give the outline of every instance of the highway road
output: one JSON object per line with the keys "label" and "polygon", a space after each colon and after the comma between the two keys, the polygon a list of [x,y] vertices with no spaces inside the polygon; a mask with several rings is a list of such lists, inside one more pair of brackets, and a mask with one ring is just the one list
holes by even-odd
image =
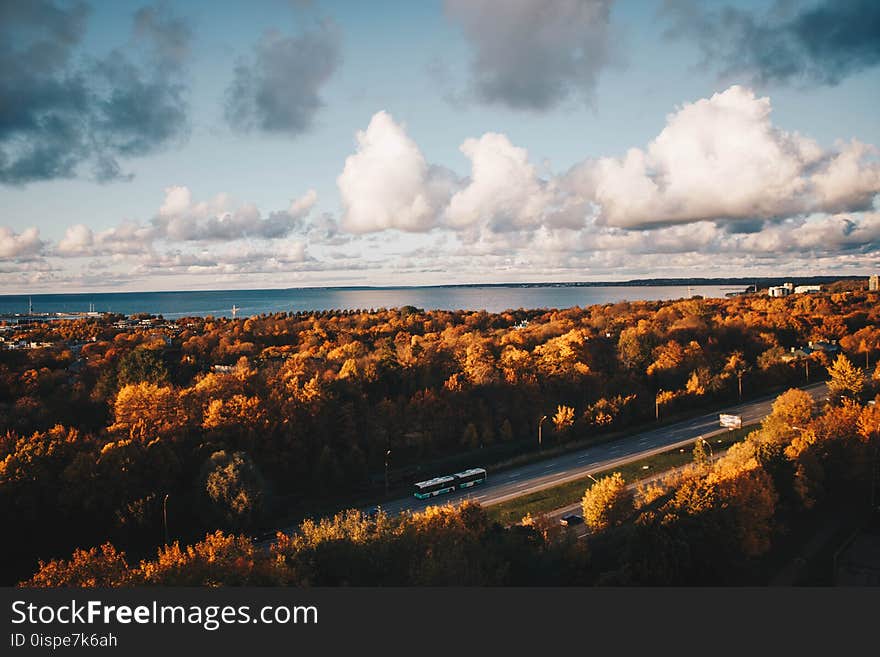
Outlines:
{"label": "highway road", "polygon": [[[448,503],[456,504],[468,499],[478,501],[485,507],[598,472],[672,448],[688,445],[701,436],[708,440],[728,430],[719,427],[719,412],[713,412],[674,424],[646,431],[609,442],[588,447],[526,465],[495,473],[490,472],[485,483],[466,492],[442,495],[426,500],[420,500],[412,496],[384,503],[380,506],[386,513],[395,514],[406,510],[419,511],[429,506]],[[778,393],[767,397],[727,408],[723,412],[741,416],[744,426],[756,422],[767,416]],[[822,401],[828,393],[826,384],[822,382],[803,388],[817,400]]]}

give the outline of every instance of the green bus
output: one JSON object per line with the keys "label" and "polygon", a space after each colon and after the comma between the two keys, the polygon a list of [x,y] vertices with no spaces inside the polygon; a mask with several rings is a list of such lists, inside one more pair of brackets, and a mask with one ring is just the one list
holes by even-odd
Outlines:
{"label": "green bus", "polygon": [[414,496],[419,499],[425,499],[456,490],[456,481],[454,476],[443,476],[420,482],[414,483]]}
{"label": "green bus", "polygon": [[482,483],[486,480],[487,472],[482,468],[474,468],[450,475],[415,483],[413,493],[416,498],[425,499],[457,490],[469,488]]}
{"label": "green bus", "polygon": [[481,468],[473,468],[462,472],[456,473],[451,476],[455,477],[458,489],[465,489],[483,483],[486,479],[487,473],[485,469]]}

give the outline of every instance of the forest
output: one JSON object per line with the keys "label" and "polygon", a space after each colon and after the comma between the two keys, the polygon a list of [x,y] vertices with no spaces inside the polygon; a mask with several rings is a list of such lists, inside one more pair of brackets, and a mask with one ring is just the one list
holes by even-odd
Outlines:
{"label": "forest", "polygon": [[[774,298],[759,295],[660,302],[626,302],[581,308],[514,310],[501,313],[429,311],[413,308],[281,313],[247,318],[106,316],[2,327],[2,345],[28,347],[0,349],[0,508],[12,532],[0,573],[5,584],[28,580],[33,585],[169,583],[365,584],[444,583],[639,583],[715,581],[748,571],[753,560],[767,553],[781,527],[818,505],[863,494],[869,453],[877,443],[876,406],[866,404],[880,377],[880,294],[852,290]],[[544,443],[547,447],[602,440],[616,432],[823,379],[830,374],[845,382],[824,409],[806,408],[787,392],[763,427],[722,459],[614,505],[618,518],[596,520],[591,540],[577,542],[535,518],[507,528],[489,523],[480,507],[434,508],[422,514],[372,520],[352,511],[333,514],[354,501],[382,496],[386,463],[393,490],[458,464],[486,465],[536,449],[537,424],[545,414]],[[306,519],[295,536],[282,536],[269,553],[254,546],[253,537],[292,519]],[[709,572],[706,555],[690,554],[684,564],[677,560],[683,545],[725,556],[723,572]],[[616,482],[603,482],[602,490],[613,495]]]}
{"label": "forest", "polygon": [[858,403],[866,382],[851,377],[852,370],[842,366],[831,378],[841,396],[817,413],[810,395],[794,388],[779,396],[761,426],[715,461],[695,450],[693,464],[631,492],[617,474],[599,480],[585,492],[582,505],[591,531],[583,541],[556,523],[528,516],[507,528],[491,522],[478,503],[428,507],[424,512],[371,518],[354,509],[317,521],[307,520],[291,535],[280,533],[268,550],[243,536],[216,531],[183,548],[178,542],[160,547],[155,556],[133,564],[109,542],[88,550],[77,550],[70,558],[41,563],[38,571],[20,585],[28,587],[209,586],[410,586],[719,585],[764,585],[777,567],[773,548],[803,527],[830,515],[864,514],[868,510],[880,441],[880,407]]}

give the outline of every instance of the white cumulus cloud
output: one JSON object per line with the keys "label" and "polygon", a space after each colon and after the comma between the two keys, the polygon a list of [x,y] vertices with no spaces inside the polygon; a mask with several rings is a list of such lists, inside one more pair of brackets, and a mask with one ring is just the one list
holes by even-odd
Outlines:
{"label": "white cumulus cloud", "polygon": [[419,148],[389,113],[381,111],[373,116],[366,130],[356,133],[357,151],[346,159],[344,168],[337,181],[344,210],[342,221],[343,228],[354,233],[363,233],[389,229],[396,229],[415,232],[428,230],[436,225],[439,213],[448,198],[452,184],[450,175],[445,170],[429,166]]}
{"label": "white cumulus cloud", "polygon": [[566,201],[554,181],[547,182],[539,178],[534,166],[528,161],[528,151],[513,145],[505,134],[487,133],[478,139],[466,139],[459,149],[471,160],[471,174],[468,184],[451,198],[446,213],[446,221],[452,227],[463,228],[486,222],[495,230],[506,230],[540,226],[544,222],[576,227],[583,224],[583,212],[567,212]]}
{"label": "white cumulus cloud", "polygon": [[835,151],[824,151],[815,141],[793,132],[784,131],[772,125],[770,99],[756,97],[753,91],[736,85],[723,92],[685,105],[667,118],[667,126],[644,150],[633,148],[622,158],[603,158],[582,163],[569,175],[569,181],[580,194],[598,205],[600,220],[609,225],[630,228],[706,220],[769,219],[816,212],[836,212],[866,209],[880,189],[880,165],[868,158],[872,150],[855,141]]}
{"label": "white cumulus cloud", "polygon": [[292,201],[286,210],[271,213],[265,219],[254,204],[246,203],[235,206],[229,194],[221,193],[207,201],[193,202],[191,191],[186,186],[173,186],[165,189],[165,199],[153,221],[163,237],[173,241],[228,241],[246,237],[269,238],[283,237],[298,227],[300,221],[306,217],[317,202],[317,193],[312,189],[302,196]]}
{"label": "white cumulus cloud", "polygon": [[39,229],[35,227],[28,228],[19,233],[8,227],[0,227],[0,258],[7,259],[25,259],[34,257],[40,254],[44,245],[43,241],[39,237]]}

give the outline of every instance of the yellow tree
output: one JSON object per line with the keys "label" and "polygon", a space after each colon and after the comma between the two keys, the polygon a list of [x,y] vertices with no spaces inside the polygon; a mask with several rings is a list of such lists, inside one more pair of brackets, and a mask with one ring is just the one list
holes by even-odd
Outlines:
{"label": "yellow tree", "polygon": [[206,408],[202,426],[206,429],[238,429],[249,428],[257,429],[262,427],[266,420],[266,415],[259,397],[236,394],[227,399],[212,399]]}
{"label": "yellow tree", "polygon": [[793,388],[780,395],[773,403],[771,412],[771,416],[779,419],[789,424],[798,424],[802,425],[810,421],[813,411],[814,405],[814,401],[811,395],[805,391]]}
{"label": "yellow tree", "polygon": [[69,560],[60,559],[47,562],[40,561],[38,570],[31,579],[21,583],[21,586],[39,588],[74,588],[115,587],[138,583],[126,561],[124,552],[118,551],[109,541],[99,548],[95,547],[88,550],[76,549]]}
{"label": "yellow tree", "polygon": [[558,405],[556,414],[553,416],[552,421],[557,432],[561,432],[571,427],[574,422],[575,413],[574,408],[563,405]]}
{"label": "yellow tree", "polygon": [[634,511],[634,495],[627,487],[622,475],[618,472],[597,481],[586,491],[582,499],[582,508],[585,522],[593,532],[600,531],[622,524]]}
{"label": "yellow tree", "polygon": [[676,398],[676,393],[672,391],[661,390],[657,392],[655,399],[655,416],[658,421],[660,418],[660,407],[665,405],[672,401]]}
{"label": "yellow tree", "polygon": [[187,415],[176,390],[168,386],[160,386],[153,383],[141,382],[124,386],[119,392],[114,403],[114,423],[109,429],[113,431],[131,431],[139,427],[160,433],[172,432],[183,428],[187,421]]}
{"label": "yellow tree", "polygon": [[829,390],[833,399],[841,396],[853,399],[857,399],[864,387],[864,374],[856,367],[851,362],[845,355],[840,354],[832,365],[828,368],[828,372],[831,378],[828,384]]}
{"label": "yellow tree", "polygon": [[156,561],[142,561],[137,573],[146,583],[168,586],[198,586],[243,585],[267,582],[271,565],[260,558],[251,540],[241,535],[236,536],[217,531],[194,545],[181,548],[178,542],[160,548]]}

